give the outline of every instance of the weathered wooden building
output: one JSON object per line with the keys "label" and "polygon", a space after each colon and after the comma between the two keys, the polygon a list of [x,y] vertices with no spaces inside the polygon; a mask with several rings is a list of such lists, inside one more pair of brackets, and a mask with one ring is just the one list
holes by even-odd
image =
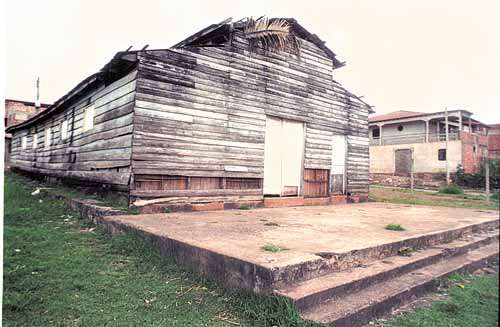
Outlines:
{"label": "weathered wooden building", "polygon": [[208,27],[168,49],[131,51],[120,52],[98,72],[88,77],[46,110],[26,121],[7,129],[13,134],[11,166],[28,172],[110,186],[128,192],[131,203],[138,205],[152,204],[219,207],[234,207],[243,204],[260,204],[267,195],[277,201],[285,196],[284,203],[324,203],[330,201],[332,194],[346,194],[354,199],[365,198],[367,194],[369,161],[368,118],[371,107],[333,80],[333,71],[343,65],[316,35],[310,33],[293,19],[271,20],[266,23],[277,22],[288,29],[294,46],[274,47],[263,38],[253,40],[248,31],[248,20],[233,22],[229,20]]}

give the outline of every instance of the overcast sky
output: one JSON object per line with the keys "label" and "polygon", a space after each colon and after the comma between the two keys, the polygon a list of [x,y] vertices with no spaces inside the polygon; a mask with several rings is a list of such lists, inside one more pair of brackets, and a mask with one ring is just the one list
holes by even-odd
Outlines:
{"label": "overcast sky", "polygon": [[5,2],[6,42],[6,60],[5,97],[34,101],[36,76],[41,76],[41,102],[54,102],[84,78],[100,69],[115,53],[133,45],[133,49],[140,49],[147,43],[151,48],[167,48],[204,27],[230,17],[237,19],[248,16],[294,17],[305,27],[325,41],[341,61],[347,61],[347,66],[334,71],[334,78],[375,107],[377,114],[398,110],[410,110],[428,112],[450,109],[465,109],[475,113],[474,117],[487,123],[500,123],[500,0],[473,1],[441,0],[406,1],[402,0],[354,1],[274,1],[268,0],[236,1],[150,0],[135,1],[59,0],[11,0]]}

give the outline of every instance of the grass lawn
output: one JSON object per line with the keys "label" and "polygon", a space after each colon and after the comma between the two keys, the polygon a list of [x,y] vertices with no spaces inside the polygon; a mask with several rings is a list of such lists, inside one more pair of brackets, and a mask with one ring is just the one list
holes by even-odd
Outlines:
{"label": "grass lawn", "polygon": [[241,326],[306,326],[311,325],[300,320],[295,310],[283,299],[275,297],[261,297],[248,293],[225,291],[221,288],[195,275],[182,271],[171,261],[164,259],[135,236],[118,236],[111,238],[92,226],[85,225],[59,201],[29,194],[35,189],[28,185],[25,179],[13,174],[6,174],[5,182],[3,326]]}
{"label": "grass lawn", "polygon": [[417,191],[411,192],[411,190],[385,187],[370,186],[369,200],[377,202],[386,202],[404,204],[426,205],[455,207],[500,210],[500,204],[498,197],[490,199],[488,204],[484,195],[460,194],[444,194],[437,191],[431,191],[427,192],[421,191]]}
{"label": "grass lawn", "polygon": [[[24,178],[13,174],[6,174],[5,180],[3,325],[8,326],[241,326],[314,326],[299,318],[295,309],[285,299],[269,296],[258,296],[250,293],[229,291],[196,275],[179,269],[173,261],[164,258],[134,235],[115,236],[111,238],[94,226],[86,224],[64,206],[62,201],[48,198],[40,195],[32,196],[35,185]],[[388,326],[494,326],[498,296],[498,279],[493,277],[460,277],[468,279],[460,281],[463,288],[457,286],[450,289],[451,304],[436,303],[431,309],[423,309],[388,323]],[[470,323],[461,325],[458,320]]]}
{"label": "grass lawn", "polygon": [[430,308],[420,308],[413,312],[407,313],[383,325],[386,327],[442,327],[448,326],[459,327],[489,327],[498,326],[498,275],[470,276],[455,276],[449,279],[448,287],[444,290],[448,295],[448,299],[440,302],[435,302]]}

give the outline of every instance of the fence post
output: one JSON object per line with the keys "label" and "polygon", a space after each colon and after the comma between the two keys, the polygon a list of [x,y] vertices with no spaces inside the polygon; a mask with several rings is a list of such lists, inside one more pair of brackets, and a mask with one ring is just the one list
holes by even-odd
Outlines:
{"label": "fence post", "polygon": [[450,175],[449,162],[448,143],[449,139],[448,124],[448,111],[446,106],[445,109],[445,150],[446,170],[446,185],[449,186],[450,182]]}
{"label": "fence post", "polygon": [[490,178],[488,154],[488,149],[486,149],[486,155],[484,160],[485,166],[485,182],[486,200],[488,204],[490,201]]}

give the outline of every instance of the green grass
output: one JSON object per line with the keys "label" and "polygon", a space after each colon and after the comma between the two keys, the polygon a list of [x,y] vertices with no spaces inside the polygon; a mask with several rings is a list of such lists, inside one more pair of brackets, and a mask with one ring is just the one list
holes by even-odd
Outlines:
{"label": "green grass", "polygon": [[[7,174],[5,182],[4,231],[4,259],[3,326],[316,326],[300,319],[297,312],[289,302],[282,298],[273,296],[259,296],[248,292],[224,290],[220,285],[208,281],[197,275],[182,270],[171,260],[160,256],[157,250],[144,243],[140,237],[132,234],[109,237],[97,227],[79,220],[76,214],[68,210],[61,200],[55,200],[41,195],[32,197],[31,193],[37,185],[13,174]],[[491,277],[472,277],[466,281],[459,281],[465,288],[455,287],[450,290],[451,299],[455,304],[437,304],[430,309],[422,309],[391,322],[386,326],[494,326],[498,300],[498,280]]]}
{"label": "green grass", "polygon": [[110,237],[94,226],[83,223],[58,200],[31,195],[34,186],[16,175],[6,174],[5,186],[3,326],[246,326],[313,326],[300,319],[295,309],[283,298],[271,296],[258,296],[248,292],[225,290],[219,285],[207,281],[199,276],[182,270],[171,260],[161,257],[157,251],[146,244],[137,235],[126,235]]}
{"label": "green grass", "polygon": [[392,224],[388,224],[385,228],[386,230],[397,231],[405,231],[405,227],[404,229],[400,224],[396,224],[390,223]]}
{"label": "green grass", "polygon": [[481,276],[457,276],[452,277],[449,281],[449,286],[445,290],[448,295],[448,299],[444,301],[434,303],[431,307],[418,309],[413,312],[407,313],[383,325],[386,327],[446,327],[450,326],[459,327],[487,327],[498,326],[498,276],[493,275]]}
{"label": "green grass", "polygon": [[289,250],[288,248],[272,244],[267,244],[261,247],[261,249],[265,251],[275,253]]}
{"label": "green grass", "polygon": [[464,192],[462,188],[457,185],[451,184],[450,185],[443,187],[439,189],[439,193],[448,194],[464,194]]}
{"label": "green grass", "polygon": [[431,192],[416,191],[412,191],[405,189],[379,187],[371,186],[370,188],[369,201],[402,204],[436,206],[480,209],[499,210],[500,206],[500,196],[491,197],[489,202],[486,201],[486,197],[483,195],[465,194],[446,194],[435,191]]}

